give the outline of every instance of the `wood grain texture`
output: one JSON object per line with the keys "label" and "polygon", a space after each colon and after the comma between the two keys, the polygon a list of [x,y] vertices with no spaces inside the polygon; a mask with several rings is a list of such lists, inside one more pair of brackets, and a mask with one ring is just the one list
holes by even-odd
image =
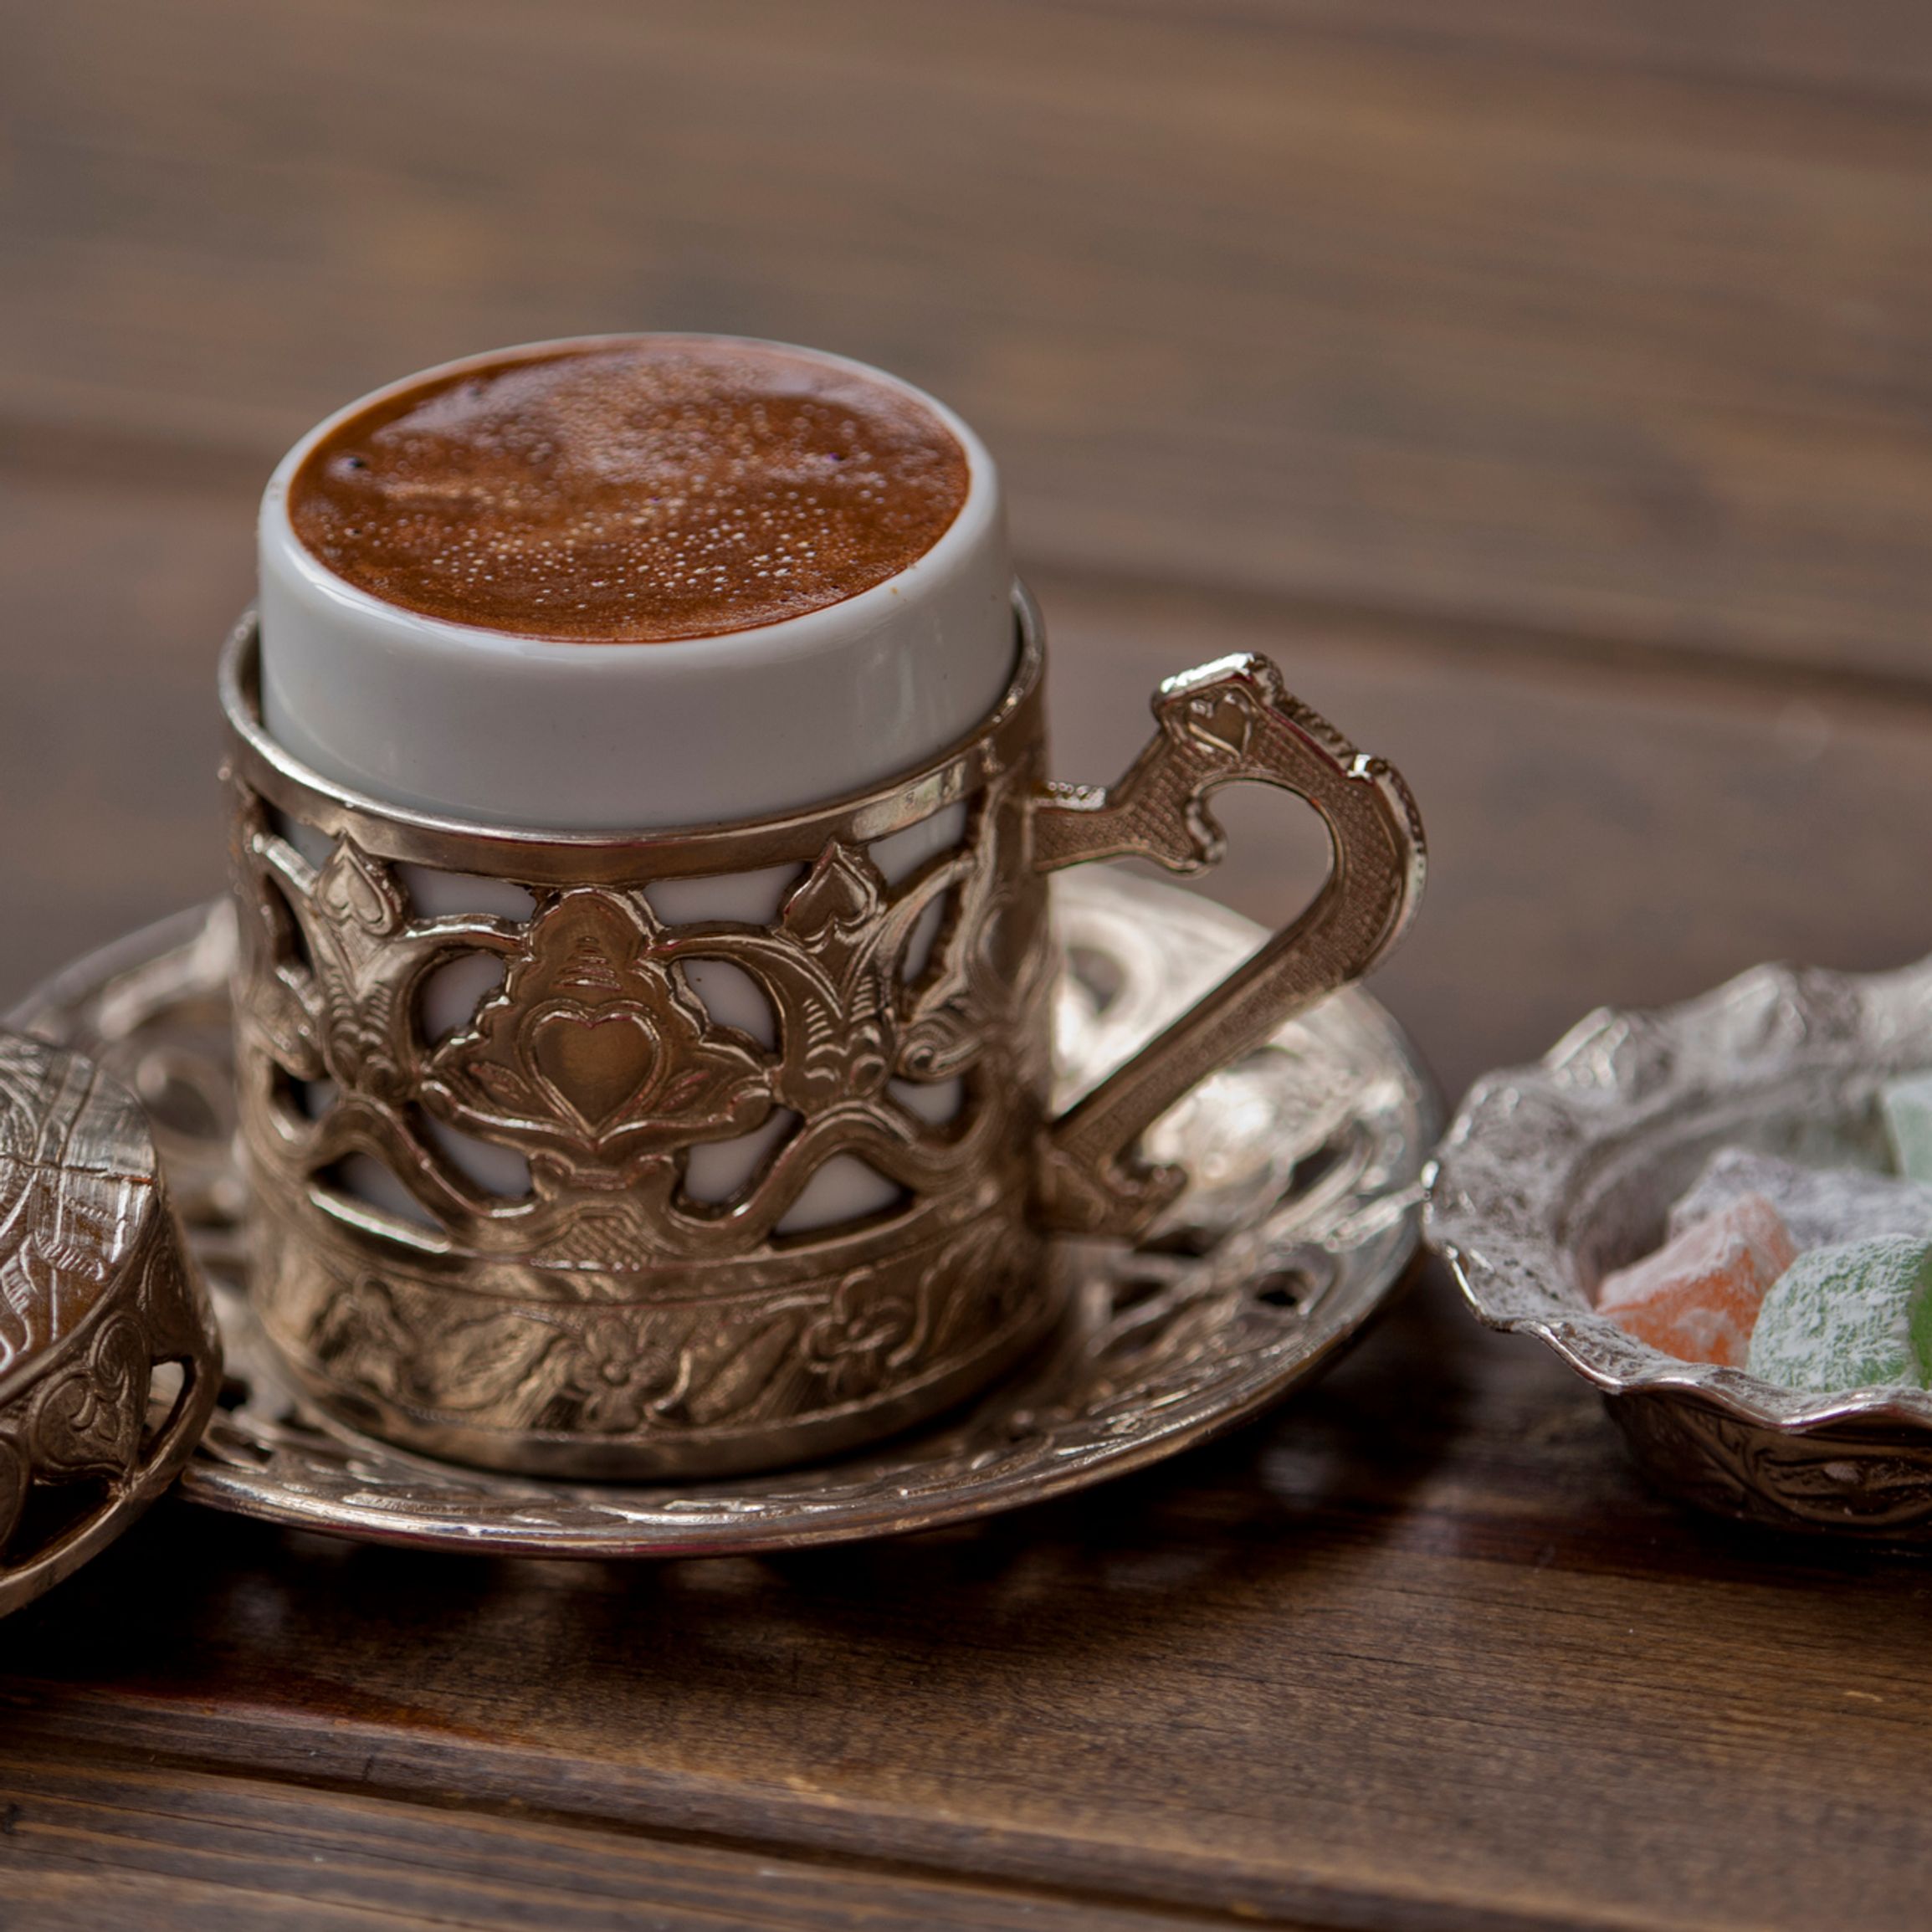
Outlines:
{"label": "wood grain texture", "polygon": [[[1363,43],[1412,42],[1479,64],[1505,56],[1589,68],[1604,66],[1680,75],[1735,86],[1773,85],[1885,101],[1918,101],[1932,90],[1932,25],[1919,11],[1888,0],[1848,0],[1827,8],[1807,0],[1684,0],[1668,7],[1639,7],[1605,0],[1466,0],[1448,8],[1430,0],[1209,0],[1202,9],[1226,23],[1343,36]],[[1173,17],[1172,0],[1067,0],[1096,17]]]}
{"label": "wood grain texture", "polygon": [[940,1878],[875,1864],[868,1868],[497,1814],[472,1814],[316,1786],[206,1775],[169,1765],[130,1766],[71,1747],[45,1755],[30,1745],[0,1758],[0,1924],[98,1929],[110,1918],[146,1932],[233,1932],[268,1925],[303,1932],[384,1932],[455,1924],[495,1932],[540,1925],[560,1932],[712,1932],[738,1926],[766,1932],[816,1932],[858,1927],[920,1932],[937,1925],[976,1932],[1022,1924],[1046,1932],[1156,1931],[1200,1924],[1197,1916]]}
{"label": "wood grain texture", "polygon": [[[1924,1568],[1869,1551],[1786,1545],[1694,1523],[1637,1489],[1592,1397],[1530,1345],[1479,1336],[1434,1281],[1332,1377],[1270,1424],[1156,1472],[981,1527],[807,1557],[649,1566],[479,1563],[344,1547],[174,1509],[9,1627],[8,1758],[95,1749],[183,1783],[225,1770],[414,1803],[462,1796],[466,1813],[656,1833],[994,1878],[1127,1904],[1346,1925],[1914,1925],[1920,1922]],[[316,1808],[316,1832],[360,1853],[361,1829]]]}
{"label": "wood grain texture", "polygon": [[1911,90],[1927,36],[1909,8],[1782,7],[1762,24],[1709,4],[1647,28],[1598,0],[1535,12],[1495,0],[1457,31],[1391,1],[1350,28],[1335,8],[838,0],[803,9],[761,0],[295,0],[268,13],[240,0],[100,0],[84,11],[7,0],[0,218],[0,409],[18,448],[68,431],[112,463],[115,433],[221,451],[259,473],[310,419],[377,382],[477,346],[602,327],[698,325],[807,340],[873,357],[930,383],[982,426],[1008,466],[1023,548],[1042,562],[1702,651],[1924,675],[1932,464],[1926,372],[1932,367],[1932,132]]}
{"label": "wood grain texture", "polygon": [[[1592,1003],[1683,997],[1765,956],[1875,968],[1932,949],[1924,859],[1932,782],[1932,14],[1884,1],[1457,0],[97,0],[86,9],[0,4],[0,1001],[69,956],[221,884],[213,653],[249,587],[251,500],[275,454],[315,415],[374,382],[462,350],[579,328],[695,325],[793,336],[878,359],[936,387],[992,437],[1054,644],[1051,704],[1061,776],[1109,779],[1140,742],[1156,677],[1237,648],[1275,655],[1294,689],[1408,774],[1429,823],[1434,867],[1422,918],[1377,985],[1454,1091],[1481,1068],[1535,1053]],[[546,1566],[360,1550],[171,1507],[7,1629],[0,1673],[0,1927],[854,1926],[1896,1927],[1922,1924],[1928,1675],[1924,1559],[1778,1540],[1690,1519],[1642,1491],[1592,1396],[1531,1344],[1481,1334],[1434,1273],[1336,1373],[1275,1417],[1221,1445],[1065,1504],[905,1542],[757,1562]],[[1314,832],[1286,802],[1235,799],[1218,895],[1271,920],[1320,876]]]}

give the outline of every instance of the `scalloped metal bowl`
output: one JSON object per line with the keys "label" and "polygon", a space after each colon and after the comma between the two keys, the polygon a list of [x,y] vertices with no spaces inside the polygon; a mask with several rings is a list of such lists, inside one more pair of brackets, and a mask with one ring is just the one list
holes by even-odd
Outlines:
{"label": "scalloped metal bowl", "polygon": [[1652,1480],[1683,1500],[1724,1514],[1777,1526],[1919,1540],[1932,1538],[1932,1392],[1895,1390],[1819,1393],[1780,1389],[1737,1370],[1682,1362],[1637,1340],[1591,1307],[1601,1276],[1658,1245],[1668,1207],[1716,1147],[1740,1144],[1818,1166],[1882,1168],[1887,1164],[1876,1094],[1888,1077],[1932,1063],[1932,960],[1899,972],[1863,976],[1760,966],[1694,1001],[1652,1012],[1599,1011],[1581,1022],[1536,1065],[1490,1074],[1472,1088],[1438,1150],[1431,1176],[1425,1238],[1445,1258],[1475,1314],[1489,1327],[1535,1335],[1605,1395],[1608,1412]]}

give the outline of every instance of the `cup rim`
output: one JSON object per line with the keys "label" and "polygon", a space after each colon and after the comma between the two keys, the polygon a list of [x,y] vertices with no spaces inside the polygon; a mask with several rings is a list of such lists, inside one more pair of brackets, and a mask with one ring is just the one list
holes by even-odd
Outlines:
{"label": "cup rim", "polygon": [[[379,386],[334,411],[304,434],[279,460],[263,491],[258,516],[258,545],[274,547],[312,593],[339,606],[354,621],[402,627],[414,647],[439,656],[460,652],[472,667],[479,654],[529,664],[582,666],[588,654],[612,670],[647,662],[674,674],[700,656],[707,670],[725,663],[737,674],[788,657],[833,626],[864,628],[926,577],[940,576],[984,537],[986,524],[1002,514],[997,471],[990,452],[971,427],[942,401],[894,374],[853,357],[776,339],[699,331],[598,332],[514,344],[447,361]],[[315,445],[344,423],[382,402],[431,382],[545,352],[591,349],[643,341],[723,344],[775,351],[840,369],[899,392],[932,412],[964,452],[968,465],[968,491],[956,515],[930,547],[893,575],[853,595],[775,622],[721,632],[641,643],[554,639],[434,617],[366,591],[330,568],[300,540],[287,512],[290,484]]]}

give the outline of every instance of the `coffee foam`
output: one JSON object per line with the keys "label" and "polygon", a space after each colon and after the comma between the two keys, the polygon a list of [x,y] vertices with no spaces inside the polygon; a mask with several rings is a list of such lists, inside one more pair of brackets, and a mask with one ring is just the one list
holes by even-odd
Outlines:
{"label": "coffee foam", "polygon": [[331,429],[310,451],[290,481],[289,516],[300,544],[338,577],[386,602],[447,622],[560,642],[638,643],[715,636],[778,623],[848,599],[899,574],[936,544],[965,505],[971,481],[966,454],[943,422],[913,395],[848,367],[761,343],[649,337],[587,344],[474,366],[382,398]]}

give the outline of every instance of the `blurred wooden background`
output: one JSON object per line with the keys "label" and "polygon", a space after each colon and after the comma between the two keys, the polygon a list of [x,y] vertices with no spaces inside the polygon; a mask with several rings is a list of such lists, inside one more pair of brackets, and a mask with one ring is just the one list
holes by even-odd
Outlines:
{"label": "blurred wooden background", "polygon": [[[1055,635],[1059,769],[1103,779],[1137,746],[1156,676],[1233,648],[1270,649],[1299,692],[1410,776],[1432,833],[1426,912],[1378,986],[1455,1091],[1484,1065],[1532,1055],[1591,1004],[1681,997],[1765,956],[1877,967],[1932,950],[1932,12],[1888,0],[0,0],[0,1002],[81,948],[219,887],[212,657],[249,586],[251,502],[276,454],[316,417],[380,381],[474,348],[585,330],[709,328],[804,341],[881,362],[936,390],[982,428],[1010,478],[1017,544]],[[1268,1429],[1097,1499],[961,1539],[785,1564],[615,1573],[383,1557],[167,1511],[106,1565],[8,1627],[18,1795],[0,1815],[1,1923],[247,1924],[1108,1924],[1229,1909],[1302,1924],[1920,1924],[1925,1683],[1921,1571],[1873,1558],[1781,1552],[1693,1525],[1636,1491],[1589,1400],[1530,1349],[1477,1336],[1437,1280],[1336,1379]],[[1245,807],[1220,894],[1268,917],[1309,878],[1308,828]]]}

